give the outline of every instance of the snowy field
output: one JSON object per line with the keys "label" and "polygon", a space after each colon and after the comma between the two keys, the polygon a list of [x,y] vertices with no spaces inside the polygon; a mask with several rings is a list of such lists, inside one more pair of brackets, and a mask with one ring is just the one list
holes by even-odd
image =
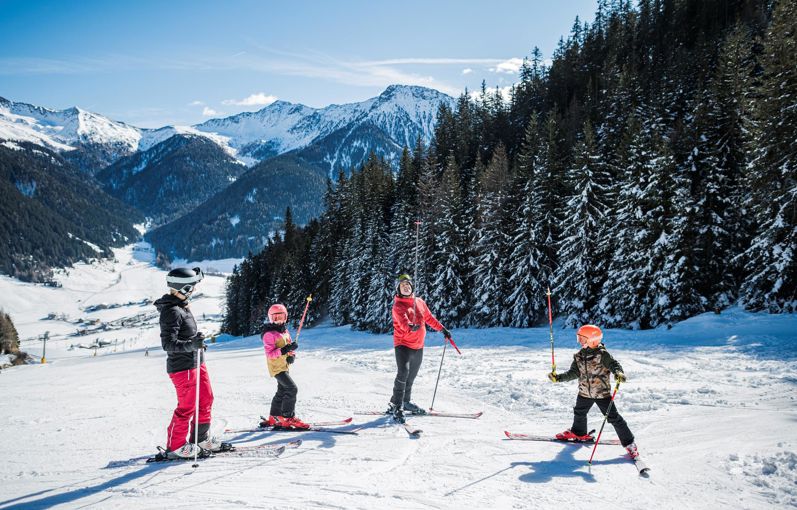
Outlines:
{"label": "snowy field", "polygon": [[[453,330],[463,355],[447,350],[435,408],[455,412],[485,411],[481,419],[412,418],[424,432],[417,440],[377,416],[355,415],[355,411],[384,409],[389,398],[395,369],[390,335],[372,335],[326,325],[303,331],[292,375],[299,386],[298,416],[311,422],[352,416],[362,429],[357,436],[316,433],[252,433],[226,436],[237,444],[269,443],[299,436],[304,444],[277,457],[218,457],[202,461],[196,470],[188,463],[145,464],[140,458],[165,442],[165,431],[176,399],[165,369],[152,300],[163,294],[165,273],[151,266],[146,245],[116,251],[116,261],[76,267],[58,276],[62,289],[20,283],[0,276],[0,306],[12,316],[28,354],[41,356],[40,335],[49,331],[45,364],[9,368],[0,371],[0,426],[4,440],[0,475],[0,508],[554,508],[787,508],[797,506],[797,442],[791,434],[797,420],[797,317],[747,313],[738,309],[696,317],[669,330],[605,332],[606,346],[623,365],[629,380],[619,391],[616,404],[635,434],[642,455],[652,470],[648,478],[640,477],[620,446],[599,445],[592,468],[587,467],[591,446],[504,440],[503,430],[551,435],[570,426],[577,383],[550,384],[545,377],[551,366],[548,328],[526,329]],[[208,365],[215,392],[214,417],[218,427],[248,427],[266,412],[277,383],[268,377],[260,339],[222,337],[208,349]],[[205,334],[218,332],[224,285],[222,277],[207,277],[192,307]],[[425,407],[430,403],[442,351],[442,336],[431,332],[413,399]],[[565,371],[577,347],[573,329],[555,329],[558,371]],[[593,408],[589,425],[598,428],[602,416]],[[616,437],[608,425],[604,436]]]}

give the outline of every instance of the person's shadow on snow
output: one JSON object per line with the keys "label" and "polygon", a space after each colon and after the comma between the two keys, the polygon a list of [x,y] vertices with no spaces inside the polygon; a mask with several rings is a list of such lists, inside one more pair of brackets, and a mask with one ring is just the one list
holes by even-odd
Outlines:
{"label": "person's shadow on snow", "polygon": [[[512,467],[528,466],[531,471],[520,476],[518,480],[529,483],[546,483],[557,477],[576,477],[581,478],[586,482],[592,483],[596,482],[594,475],[590,472],[585,461],[576,459],[574,454],[579,445],[563,445],[562,449],[553,460],[534,462],[513,462]],[[621,458],[599,461],[593,460],[592,465],[618,464],[625,461]]]}

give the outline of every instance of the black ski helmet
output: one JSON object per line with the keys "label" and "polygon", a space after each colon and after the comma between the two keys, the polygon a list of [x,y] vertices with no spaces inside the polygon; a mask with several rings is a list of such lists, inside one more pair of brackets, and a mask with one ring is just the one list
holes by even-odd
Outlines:
{"label": "black ski helmet", "polygon": [[398,278],[398,280],[396,286],[396,294],[400,296],[402,295],[400,290],[400,286],[402,282],[408,282],[411,287],[413,293],[414,291],[414,285],[411,278],[408,274],[401,274]]}
{"label": "black ski helmet", "polygon": [[167,274],[166,280],[169,288],[176,290],[185,295],[187,295],[193,292],[195,285],[203,279],[204,275],[199,267],[196,267],[192,269],[182,267],[173,269]]}

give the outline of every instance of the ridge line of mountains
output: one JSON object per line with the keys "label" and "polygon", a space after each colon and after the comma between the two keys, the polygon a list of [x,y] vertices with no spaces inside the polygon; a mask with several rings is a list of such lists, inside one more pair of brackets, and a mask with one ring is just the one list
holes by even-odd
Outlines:
{"label": "ridge line of mountains", "polygon": [[[279,100],[255,112],[246,112],[189,126],[167,126],[156,129],[139,128],[75,107],[59,111],[0,98],[0,193],[2,197],[0,228],[0,272],[26,280],[40,281],[48,279],[50,269],[96,256],[109,256],[109,248],[130,242],[138,236],[132,225],[148,221],[157,227],[146,238],[166,257],[194,260],[239,257],[258,251],[281,225],[286,207],[291,206],[295,223],[303,224],[322,212],[326,181],[361,164],[371,152],[396,165],[404,147],[413,147],[418,139],[430,144],[440,104],[453,108],[455,99],[435,90],[416,86],[392,85],[378,96],[362,102],[314,108]],[[97,207],[87,210],[77,197],[88,197]],[[56,203],[46,199],[50,194],[62,196]],[[57,182],[67,187],[69,192],[56,187]],[[104,228],[114,235],[99,235]]]}

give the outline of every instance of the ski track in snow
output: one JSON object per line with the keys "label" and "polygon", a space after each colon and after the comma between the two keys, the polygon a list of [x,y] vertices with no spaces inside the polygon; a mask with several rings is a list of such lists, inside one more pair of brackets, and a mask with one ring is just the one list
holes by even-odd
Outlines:
{"label": "ski track in snow", "polygon": [[[256,444],[301,438],[304,444],[278,457],[218,457],[201,461],[196,470],[187,463],[143,464],[143,458],[163,442],[176,397],[165,370],[165,354],[160,350],[156,318],[128,328],[91,333],[86,337],[67,337],[78,327],[72,322],[41,319],[51,312],[110,321],[154,310],[151,306],[127,305],[162,294],[164,273],[137,259],[128,248],[116,252],[117,260],[88,266],[79,264],[60,276],[63,289],[35,286],[0,277],[0,306],[13,317],[27,353],[41,355],[40,333],[51,331],[46,364],[10,368],[0,372],[0,422],[6,441],[0,471],[0,508],[197,508],[472,508],[549,508],[559,506],[602,508],[783,508],[797,506],[797,447],[788,432],[797,420],[797,359],[792,354],[797,318],[731,311],[697,317],[666,331],[606,331],[606,343],[630,379],[618,391],[617,406],[635,434],[642,456],[652,469],[648,478],[640,477],[620,446],[599,445],[591,469],[586,464],[593,446],[504,440],[503,430],[551,435],[570,426],[577,382],[550,384],[544,375],[551,369],[547,328],[453,331],[463,356],[447,349],[435,408],[455,412],[485,411],[480,420],[412,417],[408,420],[425,432],[415,440],[381,416],[354,415],[354,425],[364,427],[357,436],[316,433],[243,433],[224,436],[237,443]],[[358,410],[386,408],[395,372],[391,335],[371,335],[340,327],[322,326],[304,330],[292,376],[299,386],[297,413],[308,421],[343,418]],[[222,338],[208,350],[208,363],[215,396],[216,427],[252,427],[267,410],[277,384],[268,377],[260,338]],[[412,400],[425,407],[430,404],[442,352],[441,335],[430,332]],[[192,308],[203,331],[217,332],[224,279],[207,277]],[[555,329],[557,372],[566,371],[576,347],[573,330]],[[97,350],[68,349],[70,343],[125,339],[126,343]],[[90,313],[83,308],[101,303],[123,305]],[[602,417],[595,407],[589,417],[591,428],[599,428]],[[608,424],[604,436],[616,437]]]}

